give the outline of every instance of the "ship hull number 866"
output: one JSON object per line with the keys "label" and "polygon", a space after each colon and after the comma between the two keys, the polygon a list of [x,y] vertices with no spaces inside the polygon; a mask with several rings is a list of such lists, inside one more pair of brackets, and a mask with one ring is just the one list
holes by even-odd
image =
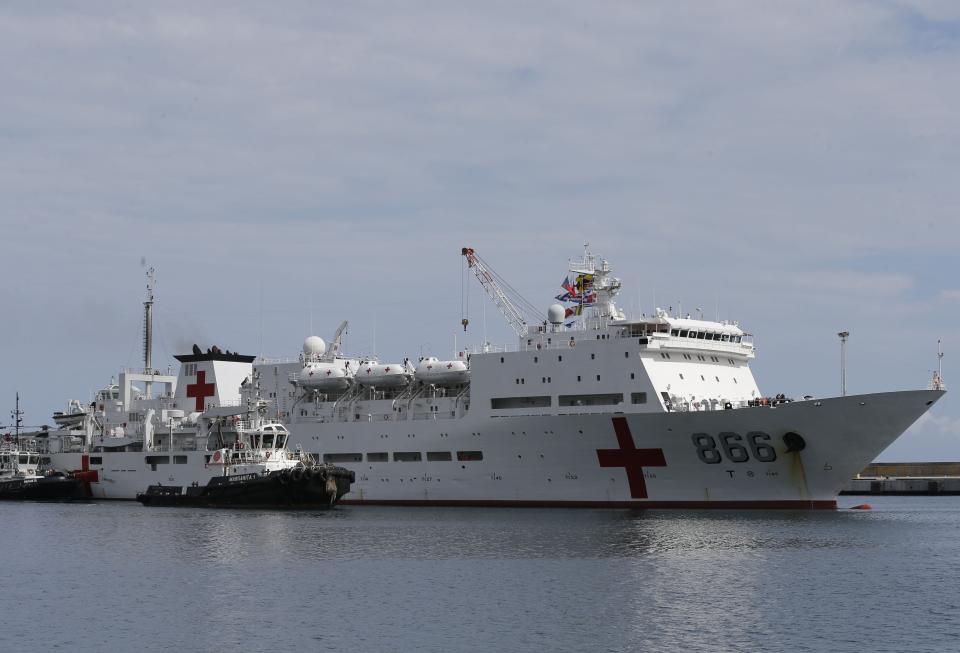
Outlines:
{"label": "ship hull number 866", "polygon": [[750,431],[744,436],[734,432],[719,432],[716,437],[706,433],[693,433],[691,438],[699,460],[706,464],[718,464],[725,460],[732,463],[744,463],[753,460],[759,462],[770,463],[777,460],[777,452],[771,444],[771,435],[758,431]]}

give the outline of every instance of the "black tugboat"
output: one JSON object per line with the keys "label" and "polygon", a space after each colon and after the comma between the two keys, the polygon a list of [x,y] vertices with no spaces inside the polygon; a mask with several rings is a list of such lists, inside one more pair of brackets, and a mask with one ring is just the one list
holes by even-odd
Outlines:
{"label": "black tugboat", "polygon": [[[28,475],[10,476],[0,475],[0,500],[43,501],[66,501],[83,500],[89,498],[85,484],[79,479],[60,473],[55,473],[45,476]],[[18,456],[25,455],[21,452],[17,452]],[[5,451],[0,457],[6,455]]]}
{"label": "black tugboat", "polygon": [[341,497],[348,492],[355,479],[354,472],[341,467],[325,464],[304,465],[299,464],[284,469],[261,473],[246,473],[226,475],[213,477],[206,485],[182,486],[152,485],[145,492],[137,495],[137,500],[146,506],[267,508],[332,508]]}
{"label": "black tugboat", "polygon": [[16,408],[13,412],[15,435],[6,434],[0,447],[0,500],[47,501],[68,501],[88,498],[87,487],[82,480],[60,473],[49,472],[43,475],[40,468],[41,461],[40,454],[23,442],[20,433],[23,412],[19,409],[19,394],[17,394]]}

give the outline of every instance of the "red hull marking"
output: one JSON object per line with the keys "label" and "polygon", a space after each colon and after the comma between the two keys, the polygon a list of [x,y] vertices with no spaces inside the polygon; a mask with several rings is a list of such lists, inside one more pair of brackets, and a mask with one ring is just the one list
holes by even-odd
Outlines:
{"label": "red hull marking", "polygon": [[648,497],[643,471],[643,467],[647,466],[664,467],[666,463],[662,449],[636,449],[626,418],[622,417],[614,417],[612,421],[619,445],[619,449],[598,449],[597,453],[600,467],[624,467],[626,471],[631,495],[635,499],[644,499]]}
{"label": "red hull marking", "polygon": [[199,371],[196,373],[197,383],[187,385],[186,394],[187,398],[196,398],[196,411],[204,411],[204,398],[214,396],[215,392],[215,384],[205,382],[205,371]]}
{"label": "red hull marking", "polygon": [[94,482],[99,482],[99,474],[98,470],[90,470],[89,463],[89,455],[85,454],[81,456],[81,468],[80,472],[74,472],[74,477],[86,483],[87,487],[86,489],[89,495],[89,483]]}
{"label": "red hull marking", "polygon": [[836,500],[749,500],[727,501],[543,501],[503,500],[364,500],[343,498],[337,504],[364,506],[380,505],[387,506],[456,507],[506,507],[529,508],[618,508],[645,509],[724,509],[728,510],[757,509],[777,510],[782,509],[798,510],[827,509],[837,509]]}

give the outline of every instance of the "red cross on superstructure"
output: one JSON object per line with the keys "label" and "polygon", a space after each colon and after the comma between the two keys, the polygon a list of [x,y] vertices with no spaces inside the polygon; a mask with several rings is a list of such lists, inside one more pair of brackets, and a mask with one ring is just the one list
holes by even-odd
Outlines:
{"label": "red cross on superstructure", "polygon": [[204,398],[215,396],[215,383],[205,383],[205,371],[198,371],[196,374],[197,379],[196,383],[187,385],[186,394],[188,398],[196,397],[196,411],[204,411]]}
{"label": "red cross on superstructure", "polygon": [[612,421],[619,445],[619,449],[598,449],[597,453],[600,467],[624,467],[627,474],[631,497],[637,499],[644,499],[648,497],[643,470],[643,467],[662,467],[667,465],[662,449],[636,449],[626,418],[622,417],[614,417]]}

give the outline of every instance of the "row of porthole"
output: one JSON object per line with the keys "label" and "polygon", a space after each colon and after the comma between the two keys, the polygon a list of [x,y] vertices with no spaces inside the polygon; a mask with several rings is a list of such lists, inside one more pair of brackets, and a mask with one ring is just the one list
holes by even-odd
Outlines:
{"label": "row of porthole", "polygon": [[[685,380],[683,373],[678,373],[681,380]],[[702,381],[706,381],[704,375],[700,375]],[[720,382],[719,376],[715,376],[716,382]],[[735,384],[739,384],[736,378],[732,379]]]}
{"label": "row of porthole", "polygon": [[[539,363],[539,356],[533,356],[533,363]],[[558,354],[557,358],[557,362],[563,362],[563,356]],[[591,353],[590,356],[591,360],[595,360],[595,353]],[[505,357],[500,357],[501,364],[505,363]],[[629,353],[625,352],[625,356],[629,357]]]}
{"label": "row of porthole", "polygon": [[[390,437],[389,434],[378,434],[379,439],[387,439]],[[318,436],[311,436],[311,440],[320,441],[322,437]],[[415,438],[417,434],[413,433],[409,433],[405,435],[409,438]],[[336,439],[340,440],[344,440],[346,439],[344,435],[337,435]],[[449,433],[440,433],[439,436],[442,437],[449,437]],[[480,435],[480,433],[471,433],[471,435]]]}

